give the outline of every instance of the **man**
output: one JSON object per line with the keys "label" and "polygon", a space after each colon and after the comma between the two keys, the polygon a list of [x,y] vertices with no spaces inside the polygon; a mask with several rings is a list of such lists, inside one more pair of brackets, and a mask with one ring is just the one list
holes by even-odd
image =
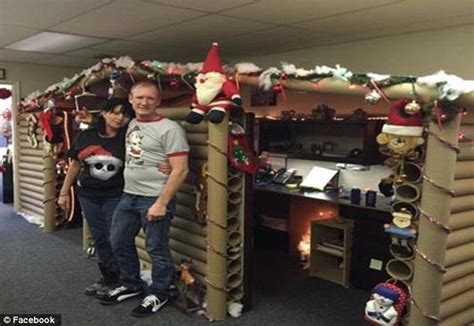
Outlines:
{"label": "man", "polygon": [[[115,304],[132,297],[141,296],[144,292],[143,282],[140,278],[140,267],[134,239],[142,227],[144,229],[146,249],[152,261],[152,284],[149,292],[140,305],[133,309],[131,314],[138,317],[150,315],[158,311],[168,300],[168,290],[173,280],[174,268],[169,247],[169,229],[176,205],[174,196],[188,172],[188,155],[189,149],[184,130],[176,123],[157,114],[156,109],[161,100],[161,95],[155,83],[148,81],[137,82],[132,88],[129,98],[137,118],[131,121],[127,129],[125,167],[124,174],[125,182],[124,193],[114,214],[111,231],[111,239],[112,247],[118,259],[121,273],[121,286],[111,290],[101,304]],[[172,166],[169,176],[159,171],[158,165],[167,162]]]}

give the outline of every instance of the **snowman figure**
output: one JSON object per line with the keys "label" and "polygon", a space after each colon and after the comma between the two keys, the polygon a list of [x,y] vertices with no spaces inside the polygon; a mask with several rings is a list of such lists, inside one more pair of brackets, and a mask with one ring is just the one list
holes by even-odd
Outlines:
{"label": "snowman figure", "polygon": [[394,306],[399,298],[400,294],[386,286],[380,286],[375,288],[372,295],[372,299],[367,302],[365,310],[365,320],[374,325],[396,325],[398,320],[398,313]]}

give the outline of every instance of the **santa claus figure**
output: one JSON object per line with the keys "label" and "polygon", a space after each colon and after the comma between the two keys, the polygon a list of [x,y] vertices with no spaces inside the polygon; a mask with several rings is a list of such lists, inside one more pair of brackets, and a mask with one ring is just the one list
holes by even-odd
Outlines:
{"label": "santa claus figure", "polygon": [[208,113],[209,121],[213,123],[219,123],[223,121],[227,110],[233,106],[240,106],[242,102],[239,92],[235,84],[231,81],[227,80],[223,70],[218,52],[218,44],[214,42],[204,63],[200,73],[197,75],[195,84],[196,92],[192,99],[191,110],[186,119],[186,121],[192,124],[196,124],[202,121],[205,115]]}

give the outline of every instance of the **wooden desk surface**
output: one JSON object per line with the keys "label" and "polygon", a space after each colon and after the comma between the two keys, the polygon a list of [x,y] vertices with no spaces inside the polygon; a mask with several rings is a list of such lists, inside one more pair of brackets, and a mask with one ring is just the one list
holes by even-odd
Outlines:
{"label": "wooden desk surface", "polygon": [[340,205],[353,207],[377,211],[391,212],[391,198],[377,196],[376,205],[375,207],[370,206],[366,206],[364,200],[361,201],[361,204],[355,204],[351,203],[349,197],[341,196],[341,194],[336,192],[327,193],[319,191],[305,192],[298,190],[289,190],[286,186],[282,185],[272,184],[267,185],[254,185],[254,191],[271,192],[300,197],[325,201],[329,201]]}

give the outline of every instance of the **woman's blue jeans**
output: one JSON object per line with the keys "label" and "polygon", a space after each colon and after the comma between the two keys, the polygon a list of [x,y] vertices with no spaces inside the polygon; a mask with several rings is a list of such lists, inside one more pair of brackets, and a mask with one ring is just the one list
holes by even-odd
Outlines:
{"label": "woman's blue jeans", "polygon": [[94,240],[97,254],[101,262],[103,262],[106,266],[115,265],[116,263],[113,252],[110,239],[110,233],[112,222],[113,213],[120,200],[120,197],[94,197],[78,196],[84,216],[87,221],[90,231]]}

